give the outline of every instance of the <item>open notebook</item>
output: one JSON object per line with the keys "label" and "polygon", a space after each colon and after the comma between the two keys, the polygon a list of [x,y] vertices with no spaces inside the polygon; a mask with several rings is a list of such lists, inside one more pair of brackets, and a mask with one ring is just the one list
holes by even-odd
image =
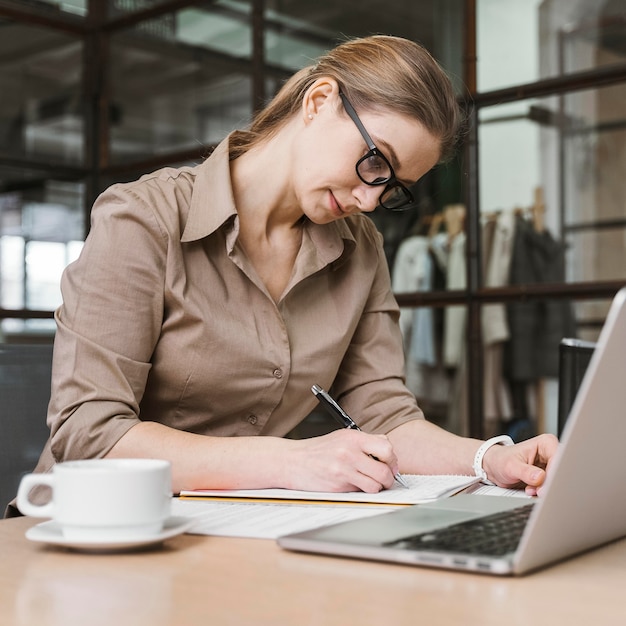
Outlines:
{"label": "open notebook", "polygon": [[392,488],[373,494],[358,492],[337,493],[317,492],[282,489],[230,490],[203,490],[181,491],[180,498],[205,498],[225,500],[275,501],[284,502],[290,501],[359,503],[393,505],[405,505],[423,503],[450,496],[477,482],[478,478],[471,476],[445,475],[403,475],[409,486],[409,490],[395,483]]}
{"label": "open notebook", "polygon": [[[499,574],[522,574],[626,535],[626,456],[623,451],[626,440],[626,381],[626,287],[616,295],[564,429],[560,448],[552,466],[542,496],[529,501],[523,498],[462,494],[430,504],[409,507],[369,518],[356,520],[281,537],[278,541],[283,548],[310,552]],[[517,537],[507,544],[506,531],[517,528]],[[475,537],[487,539],[482,546],[473,542]]]}

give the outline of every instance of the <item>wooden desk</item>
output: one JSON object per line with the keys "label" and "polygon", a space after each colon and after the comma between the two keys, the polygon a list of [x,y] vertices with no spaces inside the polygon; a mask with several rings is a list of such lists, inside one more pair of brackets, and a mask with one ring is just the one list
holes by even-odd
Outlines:
{"label": "wooden desk", "polygon": [[337,558],[292,553],[281,550],[273,541],[183,535],[170,540],[158,549],[120,554],[86,554],[48,547],[28,541],[23,532],[38,520],[22,518],[0,521],[0,623],[12,626],[195,626],[237,626],[282,625],[305,626],[400,626],[421,624],[443,626],[502,625],[587,625],[608,626],[626,624],[626,539],[524,578],[499,578]]}

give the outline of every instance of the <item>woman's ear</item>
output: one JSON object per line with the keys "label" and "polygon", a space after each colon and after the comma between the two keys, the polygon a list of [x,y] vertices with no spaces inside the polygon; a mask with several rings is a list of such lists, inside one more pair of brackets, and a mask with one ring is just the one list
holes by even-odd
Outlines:
{"label": "woman's ear", "polygon": [[339,97],[339,87],[335,79],[328,77],[321,77],[314,82],[307,90],[304,95],[302,103],[302,111],[306,121],[311,121],[317,115],[329,106],[336,107]]}

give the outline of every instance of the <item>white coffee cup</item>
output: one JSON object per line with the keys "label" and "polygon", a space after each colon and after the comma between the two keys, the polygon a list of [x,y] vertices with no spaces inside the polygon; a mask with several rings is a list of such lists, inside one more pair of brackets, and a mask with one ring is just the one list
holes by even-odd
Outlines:
{"label": "white coffee cup", "polygon": [[[165,520],[170,516],[171,502],[171,469],[169,461],[153,459],[90,459],[64,462],[55,465],[51,474],[29,474],[24,476],[20,483],[17,496],[17,506],[23,514],[38,517],[50,517],[58,524],[64,537],[74,541],[101,541],[141,539],[161,532]],[[32,489],[39,486],[51,487],[51,498],[46,504],[38,505],[30,501],[29,496]]]}

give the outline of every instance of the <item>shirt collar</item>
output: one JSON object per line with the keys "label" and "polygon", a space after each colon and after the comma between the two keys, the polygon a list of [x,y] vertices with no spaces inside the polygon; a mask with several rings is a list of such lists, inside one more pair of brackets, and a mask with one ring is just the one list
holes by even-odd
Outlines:
{"label": "shirt collar", "polygon": [[198,168],[192,194],[189,212],[181,241],[188,242],[199,240],[211,234],[220,228],[224,223],[237,214],[232,188],[229,163],[229,143],[228,138],[219,144],[207,159]]}
{"label": "shirt collar", "polygon": [[[229,137],[221,142],[204,162],[198,166],[187,221],[180,242],[190,242],[199,240],[212,234],[237,215],[231,180],[229,161]],[[324,264],[336,262],[340,257],[349,255],[355,246],[355,240],[351,228],[346,222],[348,218],[322,225],[307,222],[305,226],[316,249],[319,260]],[[236,223],[234,230],[227,238],[234,243],[238,230]]]}
{"label": "shirt collar", "polygon": [[345,218],[328,224],[320,225],[309,222],[306,227],[310,237],[311,241],[316,248],[318,257],[323,264],[335,263],[336,266],[340,259],[344,259],[350,255],[356,244],[354,236],[347,222],[350,218]]}

